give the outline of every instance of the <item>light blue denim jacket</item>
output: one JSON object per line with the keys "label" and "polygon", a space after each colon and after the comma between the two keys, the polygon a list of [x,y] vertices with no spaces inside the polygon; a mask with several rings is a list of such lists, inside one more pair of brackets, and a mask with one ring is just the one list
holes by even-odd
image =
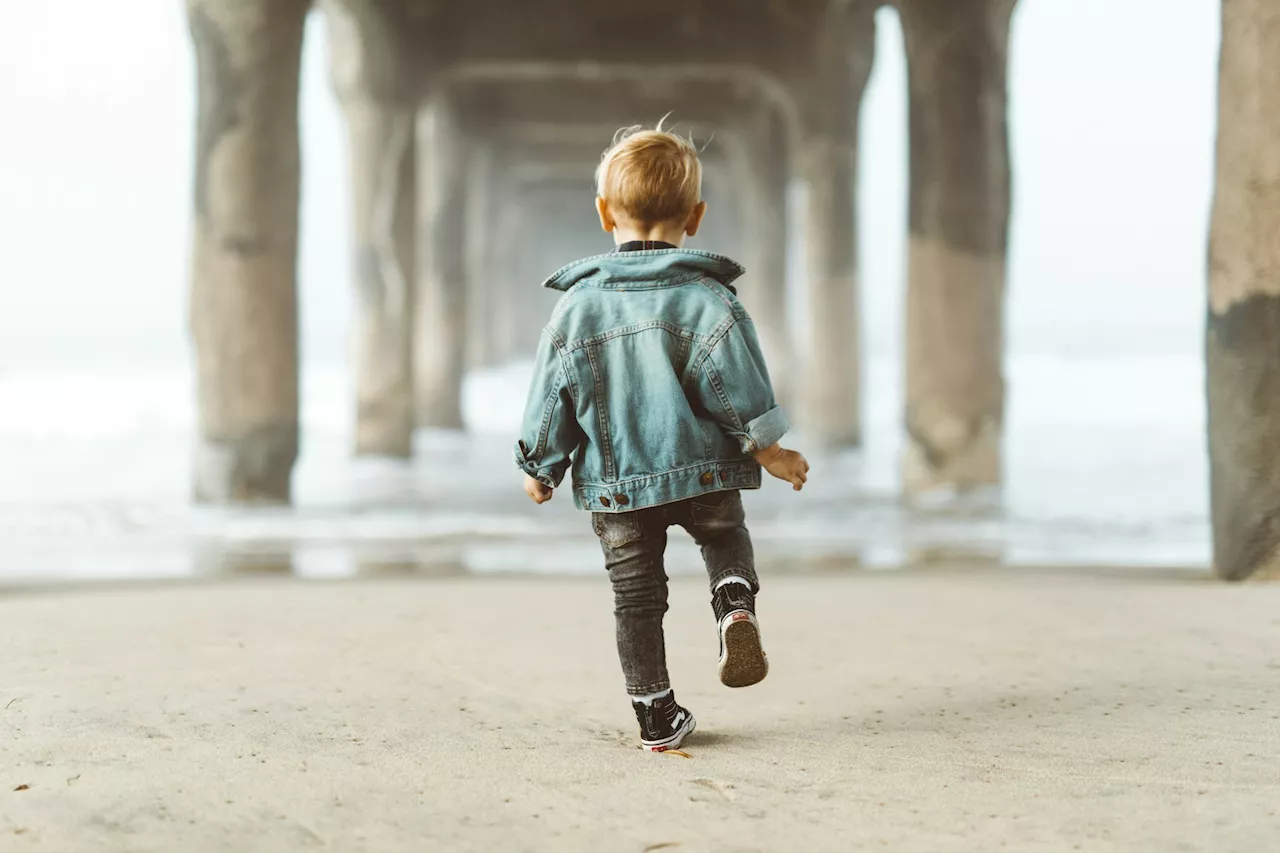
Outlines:
{"label": "light blue denim jacket", "polygon": [[778,406],[753,324],[730,285],[744,270],[730,259],[697,249],[656,249],[605,254],[577,261],[556,272],[543,285],[564,292],[542,334],[519,442],[514,450],[517,466],[549,487],[557,488],[572,462],[575,505],[594,512],[634,511],[728,489],[758,489],[762,470],[749,453],[775,444],[788,429],[787,419]]}

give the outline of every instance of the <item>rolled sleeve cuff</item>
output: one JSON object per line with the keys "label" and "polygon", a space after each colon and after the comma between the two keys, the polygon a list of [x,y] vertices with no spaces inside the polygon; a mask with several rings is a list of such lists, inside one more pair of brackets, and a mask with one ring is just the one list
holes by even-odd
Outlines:
{"label": "rolled sleeve cuff", "polygon": [[751,453],[768,448],[778,443],[790,428],[789,422],[781,407],[776,406],[746,424],[744,432],[738,435],[744,453]]}
{"label": "rolled sleeve cuff", "polygon": [[564,471],[559,469],[555,466],[539,466],[531,459],[524,442],[520,441],[514,446],[514,459],[516,466],[526,474],[552,489],[558,488],[564,476]]}

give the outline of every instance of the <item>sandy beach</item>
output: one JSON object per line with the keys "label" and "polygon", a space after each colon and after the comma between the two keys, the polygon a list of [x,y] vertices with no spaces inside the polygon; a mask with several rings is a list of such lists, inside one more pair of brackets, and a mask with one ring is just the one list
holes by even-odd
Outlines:
{"label": "sandy beach", "polygon": [[1280,844],[1280,588],[1159,577],[932,572],[784,578],[768,582],[760,607],[773,672],[760,687],[732,692],[716,682],[714,634],[701,584],[676,581],[667,637],[678,696],[700,719],[683,757],[639,752],[614,655],[610,595],[605,579],[388,581],[326,584],[276,581],[13,593],[0,599],[0,843],[1,851],[516,851],[759,851],[888,849],[898,851],[1261,851]]}

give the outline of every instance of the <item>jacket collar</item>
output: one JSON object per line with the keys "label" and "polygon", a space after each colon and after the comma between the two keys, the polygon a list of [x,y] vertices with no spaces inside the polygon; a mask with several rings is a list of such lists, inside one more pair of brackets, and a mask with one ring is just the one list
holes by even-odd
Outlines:
{"label": "jacket collar", "polygon": [[544,287],[564,292],[578,284],[607,288],[620,288],[639,285],[654,286],[674,286],[701,278],[710,278],[733,290],[730,284],[746,271],[738,264],[727,257],[696,249],[672,248],[609,253],[590,257],[570,263],[555,273],[543,283]]}
{"label": "jacket collar", "polygon": [[631,240],[618,245],[615,250],[617,252],[625,252],[645,250],[664,249],[675,249],[680,247],[664,241],[650,240]]}

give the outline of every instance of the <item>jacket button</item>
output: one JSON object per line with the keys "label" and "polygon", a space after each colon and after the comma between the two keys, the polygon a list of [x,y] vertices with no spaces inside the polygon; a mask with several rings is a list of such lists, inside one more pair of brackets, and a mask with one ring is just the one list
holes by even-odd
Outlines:
{"label": "jacket button", "polygon": [[602,506],[609,507],[611,504],[609,498],[605,497],[601,497],[599,500]]}
{"label": "jacket button", "polygon": [[618,506],[625,506],[629,504],[629,498],[625,495],[616,495],[614,499]]}
{"label": "jacket button", "polygon": [[713,472],[708,471],[701,474],[700,481],[702,485],[713,485],[715,477]]}

